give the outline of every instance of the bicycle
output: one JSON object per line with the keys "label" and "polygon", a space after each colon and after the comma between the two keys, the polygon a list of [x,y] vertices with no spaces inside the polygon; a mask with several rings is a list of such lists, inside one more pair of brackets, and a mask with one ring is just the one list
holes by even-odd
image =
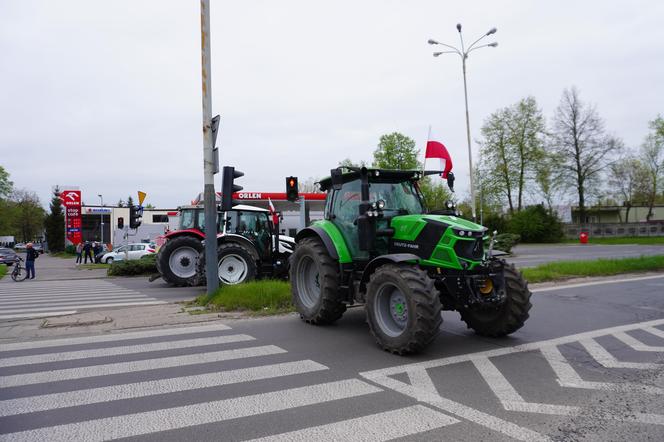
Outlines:
{"label": "bicycle", "polygon": [[24,281],[27,277],[27,272],[25,268],[26,267],[21,266],[21,262],[25,261],[23,259],[19,257],[17,262],[16,260],[13,270],[11,274],[11,277],[13,281],[18,282]]}

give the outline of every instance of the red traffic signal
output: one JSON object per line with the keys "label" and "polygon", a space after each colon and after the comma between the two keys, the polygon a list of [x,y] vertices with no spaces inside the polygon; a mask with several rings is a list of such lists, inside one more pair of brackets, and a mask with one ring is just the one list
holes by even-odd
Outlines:
{"label": "red traffic signal", "polygon": [[286,192],[287,200],[293,202],[298,200],[298,178],[292,176],[286,178]]}

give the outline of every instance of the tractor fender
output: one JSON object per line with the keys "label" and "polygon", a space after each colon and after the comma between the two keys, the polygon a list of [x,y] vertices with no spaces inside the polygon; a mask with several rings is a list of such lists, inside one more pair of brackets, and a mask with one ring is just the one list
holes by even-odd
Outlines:
{"label": "tractor fender", "polygon": [[301,230],[296,234],[295,239],[296,244],[300,242],[303,238],[316,237],[320,238],[326,248],[328,253],[332,259],[337,260],[339,259],[339,255],[333,242],[330,236],[323,228],[314,225]]}
{"label": "tractor fender", "polygon": [[366,292],[366,286],[372,273],[380,266],[389,263],[398,263],[412,261],[418,262],[421,259],[416,255],[408,253],[401,253],[397,254],[390,254],[378,256],[368,263],[363,272],[360,284],[360,292]]}
{"label": "tractor fender", "polygon": [[171,239],[182,236],[192,236],[202,240],[204,239],[204,234],[200,230],[194,229],[185,229],[183,230],[175,230],[168,233],[163,236],[166,238]]}
{"label": "tractor fender", "polygon": [[255,260],[255,261],[259,261],[260,258],[256,249],[256,246],[249,240],[243,236],[235,234],[229,234],[227,233],[217,237],[217,246],[223,243],[228,243],[232,242],[240,244],[247,248],[249,252]]}

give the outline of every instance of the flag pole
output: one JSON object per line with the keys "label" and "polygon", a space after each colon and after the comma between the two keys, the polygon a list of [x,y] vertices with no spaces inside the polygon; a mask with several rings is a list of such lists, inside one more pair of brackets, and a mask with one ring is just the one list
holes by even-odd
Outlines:
{"label": "flag pole", "polygon": [[425,144],[424,155],[424,159],[422,169],[422,176],[424,179],[424,175],[426,163],[426,152],[427,146],[431,136],[431,125],[429,125],[428,128],[428,132],[427,139]]}

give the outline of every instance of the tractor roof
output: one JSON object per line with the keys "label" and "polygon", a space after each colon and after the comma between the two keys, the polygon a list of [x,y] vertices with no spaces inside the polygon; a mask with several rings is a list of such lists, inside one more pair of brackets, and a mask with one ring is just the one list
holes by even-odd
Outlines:
{"label": "tractor roof", "polygon": [[[369,175],[369,182],[394,183],[408,181],[416,181],[422,178],[422,170],[400,170],[382,169],[366,168],[367,172]],[[360,171],[350,171],[342,173],[342,179],[344,183],[350,182],[360,178]],[[331,177],[327,177],[320,180],[319,184],[322,191],[326,191],[330,189],[332,185]]]}

